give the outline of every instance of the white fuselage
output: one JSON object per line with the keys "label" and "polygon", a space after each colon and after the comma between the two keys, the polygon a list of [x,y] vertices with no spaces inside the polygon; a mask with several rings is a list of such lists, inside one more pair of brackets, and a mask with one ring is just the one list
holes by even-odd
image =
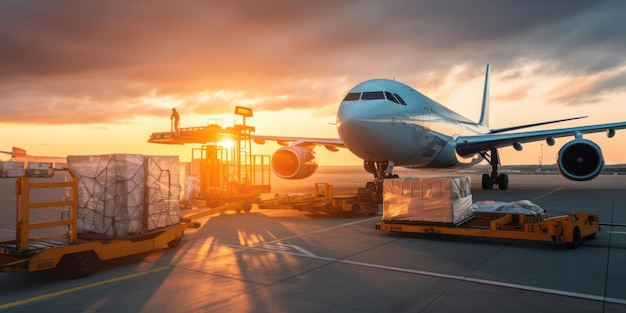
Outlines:
{"label": "white fuselage", "polygon": [[461,135],[478,135],[488,132],[487,127],[471,121],[434,101],[410,87],[397,81],[382,79],[375,79],[361,83],[353,88],[342,102],[337,113],[337,123],[338,133],[342,141],[349,150],[357,156],[367,161],[392,161],[395,165],[411,168],[443,168],[471,166],[480,162],[482,158],[478,154],[462,157],[456,153],[455,139]]}

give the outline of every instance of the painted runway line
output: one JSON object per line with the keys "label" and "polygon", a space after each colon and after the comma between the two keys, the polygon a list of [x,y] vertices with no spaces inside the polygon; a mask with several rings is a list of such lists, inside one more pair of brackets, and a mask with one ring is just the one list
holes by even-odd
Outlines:
{"label": "painted runway line", "polygon": [[156,268],[140,272],[130,274],[105,280],[84,285],[61,290],[54,292],[49,293],[31,297],[24,299],[11,302],[3,304],[0,304],[0,310],[10,308],[21,305],[35,302],[56,297],[67,294],[103,285],[107,284],[137,277],[160,271],[172,268],[168,266],[162,266]]}

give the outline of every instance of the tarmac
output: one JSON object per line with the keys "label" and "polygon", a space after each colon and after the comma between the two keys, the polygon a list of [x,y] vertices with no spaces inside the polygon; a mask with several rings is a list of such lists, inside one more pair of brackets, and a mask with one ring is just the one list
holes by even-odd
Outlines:
{"label": "tarmac", "polygon": [[[510,190],[481,191],[479,174],[471,173],[473,201],[489,200],[508,201],[529,200],[547,210],[553,216],[577,212],[596,212],[604,225],[595,240],[585,240],[578,249],[568,249],[561,243],[422,234],[393,233],[374,229],[381,216],[357,216],[317,214],[292,210],[260,210],[256,207],[249,213],[226,212],[199,219],[200,229],[187,229],[180,246],[101,263],[98,272],[87,278],[70,280],[55,270],[30,273],[0,273],[0,312],[430,312],[626,312],[626,227],[608,224],[626,225],[626,175],[601,175],[591,182],[571,182],[557,175],[510,175]],[[272,180],[274,193],[310,193],[314,182],[331,182],[336,190],[355,190],[371,178],[359,171],[320,171],[304,181],[280,182],[278,178]],[[14,179],[0,179],[0,240],[15,238]],[[409,171],[400,175],[417,177],[424,173]]]}

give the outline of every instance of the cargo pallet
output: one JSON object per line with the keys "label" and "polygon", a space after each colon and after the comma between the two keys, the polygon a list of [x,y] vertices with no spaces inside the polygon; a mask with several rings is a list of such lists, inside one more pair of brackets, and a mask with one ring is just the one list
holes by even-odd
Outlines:
{"label": "cargo pallet", "polygon": [[332,185],[327,183],[314,183],[313,190],[313,194],[307,195],[288,195],[265,200],[259,204],[259,209],[289,209],[314,212],[337,213],[348,212],[355,215],[364,214],[376,215],[378,212],[378,204],[374,200],[370,190],[365,188],[360,188],[358,194],[336,194],[333,192]]}
{"label": "cargo pallet", "polygon": [[[65,169],[71,174],[72,181],[66,182],[30,182],[29,177],[19,177],[16,181],[16,240],[0,241],[0,272],[33,272],[60,267],[64,273],[71,277],[76,278],[88,276],[96,271],[98,262],[152,251],[165,246],[174,247],[180,243],[186,228],[192,227],[196,228],[200,225],[182,217],[180,223],[145,233],[121,238],[114,238],[77,233],[77,218],[78,204],[77,200],[78,180],[75,174],[70,170]],[[31,188],[71,188],[70,197],[63,201],[40,202],[30,203]],[[58,220],[33,223],[29,222],[30,210],[51,207],[69,207],[69,218]],[[30,238],[30,230],[57,226],[68,226],[69,230],[64,238],[50,239],[36,239]]]}
{"label": "cargo pallet", "polygon": [[468,221],[459,225],[441,224],[415,223],[402,221],[384,220],[376,225],[376,229],[394,232],[399,232],[469,236],[555,242],[564,242],[568,248],[577,248],[583,239],[595,239],[596,235],[600,230],[597,213],[572,213],[563,216],[551,217],[546,213],[535,216],[531,215],[510,213],[492,212],[474,212],[474,216]]}

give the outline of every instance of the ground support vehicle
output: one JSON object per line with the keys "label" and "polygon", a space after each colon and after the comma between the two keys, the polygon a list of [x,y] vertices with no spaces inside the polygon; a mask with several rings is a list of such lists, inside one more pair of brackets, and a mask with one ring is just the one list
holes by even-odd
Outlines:
{"label": "ground support vehicle", "polygon": [[[77,233],[77,213],[78,209],[77,196],[78,178],[69,170],[73,181],[65,182],[30,182],[29,177],[19,177],[16,181],[16,240],[0,241],[0,272],[32,272],[60,267],[68,276],[76,278],[90,275],[94,273],[100,260],[108,260],[137,254],[155,250],[165,246],[174,247],[179,244],[186,228],[193,227],[199,228],[199,224],[191,222],[187,219],[182,219],[180,223],[141,234],[120,238],[111,238]],[[60,201],[39,202],[31,203],[30,198],[32,190],[42,188],[70,188],[69,196],[66,200]],[[39,222],[30,222],[30,210],[52,207],[63,207],[69,209],[69,218],[59,220]],[[68,226],[68,231],[64,236],[54,239],[35,239],[30,237],[30,230],[58,226]]]}
{"label": "ground support vehicle", "polygon": [[384,220],[376,225],[376,229],[397,232],[436,234],[499,238],[529,240],[557,242],[564,242],[568,248],[577,248],[583,239],[594,239],[600,229],[597,213],[572,213],[563,216],[551,217],[546,212],[536,216],[532,215],[496,212],[474,212],[474,216],[464,223],[457,225],[399,222],[391,220]]}
{"label": "ground support vehicle", "polygon": [[332,184],[324,183],[314,183],[314,193],[310,195],[288,195],[265,200],[259,205],[259,209],[290,209],[314,212],[337,213],[348,212],[356,215],[361,214],[367,214],[376,215],[379,211],[377,202],[372,199],[372,196],[367,188],[360,188],[358,194],[333,194]]}
{"label": "ground support vehicle", "polygon": [[260,201],[260,194],[271,192],[270,179],[270,157],[266,155],[258,155],[252,154],[252,139],[255,128],[246,124],[246,118],[252,116],[252,110],[244,107],[236,107],[235,114],[243,118],[242,123],[227,127],[222,126],[220,120],[210,119],[206,126],[191,127],[172,129],[168,132],[153,132],[147,142],[170,145],[191,144],[201,144],[200,148],[192,148],[192,156],[191,163],[186,175],[196,178],[198,186],[194,189],[185,187],[185,193],[189,190],[192,195],[186,195],[189,203],[185,203],[185,207],[197,207],[226,208],[231,207],[236,211],[242,211],[249,212],[252,205]]}

